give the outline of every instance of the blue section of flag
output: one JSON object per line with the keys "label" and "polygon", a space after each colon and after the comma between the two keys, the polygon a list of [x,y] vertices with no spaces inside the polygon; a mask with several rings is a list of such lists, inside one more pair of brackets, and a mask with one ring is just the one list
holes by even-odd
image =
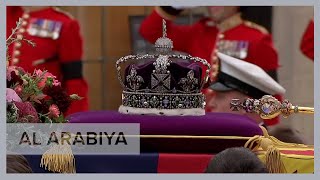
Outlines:
{"label": "blue section of flag", "polygon": [[43,156],[39,155],[24,155],[24,156],[27,160],[29,164],[30,165],[33,172],[34,173],[50,173],[50,172],[45,170],[45,169],[40,167],[41,157]]}
{"label": "blue section of flag", "polygon": [[110,173],[156,173],[158,165],[158,159],[159,155],[154,153],[150,154],[132,155],[98,156],[84,156],[82,155],[76,156],[76,165],[78,173],[89,173],[93,172]]}
{"label": "blue section of flag", "polygon": [[[76,163],[76,172],[79,173],[157,173],[159,153],[146,153],[145,154],[135,155],[75,155]],[[47,171],[40,167],[41,155],[25,155],[34,173],[51,173]]]}

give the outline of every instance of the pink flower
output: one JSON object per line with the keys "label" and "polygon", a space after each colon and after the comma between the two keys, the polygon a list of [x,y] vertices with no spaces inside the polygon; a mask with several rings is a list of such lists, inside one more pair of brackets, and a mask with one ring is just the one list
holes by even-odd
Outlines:
{"label": "pink flower", "polygon": [[32,103],[28,102],[14,102],[15,105],[18,109],[18,122],[27,123],[38,123],[39,121],[39,119],[38,114],[36,110],[33,106]]}
{"label": "pink flower", "polygon": [[14,102],[12,101],[17,102],[22,102],[22,101],[21,99],[13,89],[7,88],[6,91],[6,102]]}
{"label": "pink flower", "polygon": [[43,71],[38,69],[33,72],[38,76],[41,76],[43,73]]}
{"label": "pink flower", "polygon": [[[57,77],[48,72],[45,72],[42,77],[41,81],[38,83],[38,87],[41,89],[43,89],[46,85],[46,81],[47,83],[48,78],[52,78],[53,79]],[[42,72],[40,73],[44,73],[40,70],[36,70],[36,74]],[[43,74],[38,75],[40,76]]]}
{"label": "pink flower", "polygon": [[61,84],[58,80],[54,80],[53,83],[54,86],[60,86]]}
{"label": "pink flower", "polygon": [[6,79],[9,81],[11,81],[11,73],[14,72],[17,76],[18,74],[18,72],[15,66],[8,66],[7,68],[6,75]]}
{"label": "pink flower", "polygon": [[52,104],[51,106],[50,104],[49,111],[49,116],[56,118],[59,117],[60,113],[58,106],[54,104]]}
{"label": "pink flower", "polygon": [[22,90],[23,92],[23,87],[21,85],[17,85],[14,89],[14,90],[17,94],[21,94]]}

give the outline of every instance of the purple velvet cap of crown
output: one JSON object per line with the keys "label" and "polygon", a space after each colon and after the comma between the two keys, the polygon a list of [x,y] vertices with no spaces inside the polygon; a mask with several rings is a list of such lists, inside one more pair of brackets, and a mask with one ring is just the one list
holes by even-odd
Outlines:
{"label": "purple velvet cap of crown", "polygon": [[[177,90],[181,90],[182,92],[182,88],[178,85],[178,83],[182,77],[183,78],[187,77],[187,74],[191,69],[194,73],[194,78],[198,79],[198,84],[195,88],[200,91],[200,87],[202,82],[202,67],[199,63],[195,62],[191,62],[187,60],[184,60],[176,58],[168,58],[172,61],[168,67],[168,69],[170,72],[171,76],[170,87],[171,89],[175,88]],[[155,59],[151,59],[146,61],[146,63],[138,65],[136,64],[132,64],[128,66],[125,70],[125,77],[129,75],[132,68],[136,69],[138,75],[142,77],[144,81],[139,89],[151,89],[151,75],[155,67],[153,64],[155,61]],[[125,83],[124,81],[125,86],[129,87],[127,79],[125,78]]]}

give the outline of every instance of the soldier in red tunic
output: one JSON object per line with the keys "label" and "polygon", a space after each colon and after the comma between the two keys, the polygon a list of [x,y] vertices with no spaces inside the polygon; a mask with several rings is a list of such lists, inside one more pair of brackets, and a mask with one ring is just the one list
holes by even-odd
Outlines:
{"label": "soldier in red tunic", "polygon": [[[172,22],[184,9],[176,8],[169,6],[165,6],[163,7],[156,7],[153,11],[142,23],[140,29],[140,33],[144,38],[152,43],[154,43],[159,36],[160,38],[162,31],[162,19],[167,19],[167,36],[174,41],[174,50],[185,52],[191,55],[205,59],[212,64],[211,80],[213,81],[216,76],[218,65],[218,59],[216,54],[218,51],[223,53],[246,61],[258,65],[263,69],[272,77],[277,81],[278,55],[273,45],[272,38],[266,29],[252,22],[242,19],[241,14],[241,9],[246,7],[228,6],[216,6],[208,7],[210,17],[202,19],[191,25],[177,25]],[[210,100],[214,94],[211,90],[207,90],[206,94],[207,104],[207,111],[211,111],[210,104]],[[269,125],[277,123],[277,120],[273,121],[274,122],[268,121]]]}
{"label": "soldier in red tunic", "polygon": [[83,51],[82,46],[82,39],[78,22],[66,13],[56,8],[50,7],[25,7],[13,6],[11,7],[7,7],[7,36],[11,35],[11,30],[16,27],[19,17],[23,19],[21,28],[18,31],[18,36],[23,37],[32,41],[37,45],[35,47],[25,44],[16,43],[11,47],[9,47],[8,52],[11,59],[10,63],[13,65],[19,66],[32,73],[36,69],[46,70],[56,76],[60,80],[67,90],[68,94],[77,94],[84,99],[72,103],[66,115],[76,112],[88,110],[88,99],[87,95],[88,91],[88,86],[82,75],[82,62],[81,60]]}
{"label": "soldier in red tunic", "polygon": [[312,60],[314,60],[314,22],[315,21],[311,20],[308,25],[307,28],[304,33],[301,41],[300,48],[303,54]]}

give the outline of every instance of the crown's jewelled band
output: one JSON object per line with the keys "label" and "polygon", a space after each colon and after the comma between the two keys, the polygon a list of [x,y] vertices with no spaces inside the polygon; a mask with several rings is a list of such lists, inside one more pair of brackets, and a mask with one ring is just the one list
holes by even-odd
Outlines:
{"label": "crown's jewelled band", "polygon": [[202,110],[205,106],[205,97],[202,93],[186,94],[182,94],[150,93],[145,93],[131,92],[123,91],[122,98],[122,102],[123,106],[133,107],[138,108],[146,108],[167,109],[183,109],[202,108]]}
{"label": "crown's jewelled band", "polygon": [[282,103],[279,101],[274,97],[269,95],[265,95],[260,99],[253,99],[249,98],[245,100],[241,103],[239,99],[233,99],[230,104],[230,108],[234,111],[238,111],[242,109],[249,113],[255,113],[259,114],[262,119],[271,119],[281,114],[285,117],[285,118],[294,113],[300,113],[313,114],[314,112],[314,108],[306,107],[293,106],[288,100],[284,100]]}
{"label": "crown's jewelled band", "polygon": [[[121,58],[116,61],[116,66],[118,78],[123,89],[127,89],[129,87],[126,87],[122,78],[121,71],[121,64],[126,62],[129,60],[137,60],[150,59],[154,59],[159,57],[159,55],[152,55],[147,54],[143,55],[131,55],[125,56]],[[209,74],[211,66],[210,65],[206,60],[201,58],[195,57],[193,57],[189,55],[168,55],[168,58],[177,58],[181,59],[190,60],[194,62],[199,62],[206,66],[207,68],[207,70],[205,72],[205,78],[202,83],[200,89],[202,89],[204,85],[208,82],[209,78]]]}

